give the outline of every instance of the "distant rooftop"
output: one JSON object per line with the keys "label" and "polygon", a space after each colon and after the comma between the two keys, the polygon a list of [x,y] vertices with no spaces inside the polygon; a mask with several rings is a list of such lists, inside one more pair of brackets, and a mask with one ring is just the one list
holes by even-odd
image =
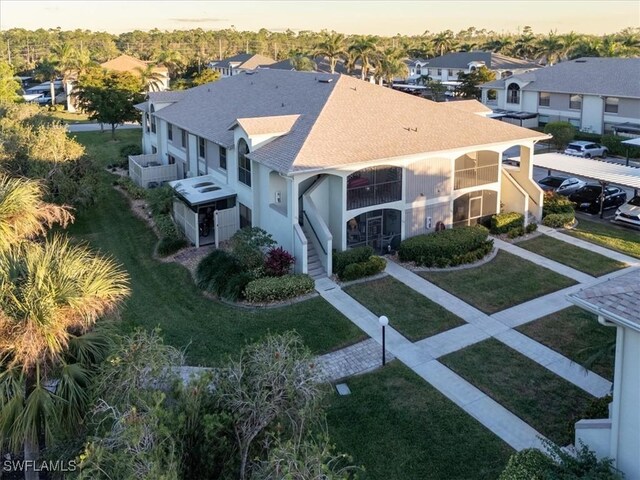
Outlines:
{"label": "distant rooftop", "polygon": [[258,54],[245,53],[239,54],[220,60],[211,62],[210,66],[214,66],[217,68],[228,68],[232,66],[235,68],[251,70],[251,69],[255,69],[262,65],[269,65],[277,62],[271,58]]}
{"label": "distant rooftop", "polygon": [[516,81],[527,84],[521,89],[527,91],[598,95],[631,98],[640,98],[640,58],[605,58],[586,57],[560,63],[530,72],[483,84],[482,88],[504,88],[506,82]]}
{"label": "distant rooftop", "polygon": [[[125,54],[124,54],[101,64],[101,67],[109,70],[139,74],[138,69],[145,69],[150,63]],[[168,71],[165,66],[157,66],[153,69],[166,74]]]}
{"label": "distant rooftop", "polygon": [[460,52],[452,53],[426,60],[428,62],[427,67],[446,68],[467,68],[471,62],[483,62],[487,68],[494,70],[516,70],[541,68],[540,64],[531,61],[519,59],[492,52],[482,51],[471,51],[469,52]]}

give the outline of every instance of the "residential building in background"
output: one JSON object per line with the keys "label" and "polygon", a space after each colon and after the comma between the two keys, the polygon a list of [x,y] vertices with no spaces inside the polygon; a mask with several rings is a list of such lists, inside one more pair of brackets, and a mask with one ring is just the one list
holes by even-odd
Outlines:
{"label": "residential building in background", "polygon": [[244,71],[253,70],[263,66],[268,66],[277,62],[271,58],[257,54],[244,53],[216,61],[210,62],[209,66],[212,70],[220,72],[222,77],[228,77],[239,74]]}
{"label": "residential building in background", "polygon": [[587,57],[559,63],[552,66],[522,74],[496,80],[482,85],[482,102],[498,113],[506,115],[505,120],[515,122],[518,114],[527,116],[530,127],[541,126],[554,121],[567,121],[583,132],[600,134],[605,133],[615,133],[632,136],[640,136],[640,58],[595,58]]}

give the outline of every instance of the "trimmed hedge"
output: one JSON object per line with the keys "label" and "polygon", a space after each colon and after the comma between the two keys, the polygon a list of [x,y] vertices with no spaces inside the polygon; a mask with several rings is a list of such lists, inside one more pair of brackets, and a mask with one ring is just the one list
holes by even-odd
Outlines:
{"label": "trimmed hedge", "polygon": [[179,237],[162,237],[157,246],[157,254],[163,257],[170,255],[174,253],[187,246],[187,242],[185,238]]}
{"label": "trimmed hedge", "polygon": [[341,278],[346,267],[351,264],[366,262],[374,253],[373,249],[368,246],[362,246],[340,252],[333,252],[332,258],[333,272]]}
{"label": "trimmed hedge", "polygon": [[517,227],[510,229],[507,233],[508,238],[513,239],[524,235],[525,231],[523,227]]}
{"label": "trimmed hedge", "polygon": [[574,214],[575,212],[574,204],[567,197],[560,195],[556,193],[545,193],[543,201],[543,217],[549,214]]}
{"label": "trimmed hedge", "polygon": [[315,284],[314,280],[310,276],[303,274],[296,274],[292,275],[286,275],[279,277],[265,277],[253,280],[246,285],[245,292],[245,296],[248,301],[254,303],[266,303],[284,300],[303,295],[313,291]]}
{"label": "trimmed hedge", "polygon": [[561,228],[571,224],[575,221],[575,217],[574,213],[560,213],[558,214],[549,214],[543,218],[542,224],[546,226],[552,228]]}
{"label": "trimmed hedge", "polygon": [[130,178],[126,177],[120,177],[116,182],[116,184],[126,191],[133,199],[142,199],[146,197],[146,191],[144,188],[140,187],[133,182]]}
{"label": "trimmed hedge", "polygon": [[160,233],[160,237],[170,237],[181,238],[182,235],[180,233],[177,229],[173,221],[173,220],[169,214],[160,214],[153,217],[156,227]]}
{"label": "trimmed hedge", "polygon": [[491,225],[490,232],[494,234],[503,234],[517,228],[524,228],[524,215],[516,212],[507,212],[494,215],[491,218]]}
{"label": "trimmed hedge", "polygon": [[530,223],[529,223],[525,229],[526,234],[527,233],[531,233],[537,230],[538,226],[538,224],[534,222]]}
{"label": "trimmed hedge", "polygon": [[471,227],[462,227],[429,234],[412,237],[401,242],[399,250],[399,259],[404,262],[412,261],[419,265],[430,267],[436,266],[442,268],[451,265],[459,265],[477,260],[479,254],[483,256],[492,249],[493,241],[487,239],[488,230],[479,224]]}
{"label": "trimmed hedge", "polygon": [[386,267],[386,262],[382,257],[376,256],[372,256],[364,262],[353,263],[346,266],[340,277],[341,280],[346,281],[354,280],[373,275],[382,272]]}

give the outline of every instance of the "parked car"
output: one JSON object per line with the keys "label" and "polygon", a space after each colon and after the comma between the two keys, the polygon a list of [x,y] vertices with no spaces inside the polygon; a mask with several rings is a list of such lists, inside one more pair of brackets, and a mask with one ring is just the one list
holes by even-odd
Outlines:
{"label": "parked car", "polygon": [[585,186],[587,183],[574,177],[556,176],[548,176],[538,181],[538,183],[542,190],[550,192],[555,192],[559,194],[567,196]]}
{"label": "parked car", "polygon": [[[583,210],[593,213],[598,213],[600,210],[600,198],[603,188],[599,185],[588,184],[567,197],[571,201],[576,204],[576,209]],[[617,187],[605,187],[604,209],[617,207],[625,203],[627,197],[624,191]]]}
{"label": "parked car", "polygon": [[565,154],[587,158],[598,157],[606,158],[608,154],[608,149],[601,145],[596,143],[584,141],[575,141],[568,144],[564,152]]}
{"label": "parked car", "polygon": [[626,203],[620,206],[616,212],[615,221],[623,222],[640,227],[640,196],[635,196]]}

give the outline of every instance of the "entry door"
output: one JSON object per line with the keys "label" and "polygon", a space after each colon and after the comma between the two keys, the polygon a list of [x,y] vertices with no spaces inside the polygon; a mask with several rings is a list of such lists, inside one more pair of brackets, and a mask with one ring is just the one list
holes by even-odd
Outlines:
{"label": "entry door", "polygon": [[368,218],[366,223],[367,233],[367,244],[372,247],[376,251],[381,251],[382,229],[382,216],[378,217]]}
{"label": "entry door", "polygon": [[481,217],[482,213],[482,196],[477,197],[469,199],[469,225],[475,224],[474,219]]}

